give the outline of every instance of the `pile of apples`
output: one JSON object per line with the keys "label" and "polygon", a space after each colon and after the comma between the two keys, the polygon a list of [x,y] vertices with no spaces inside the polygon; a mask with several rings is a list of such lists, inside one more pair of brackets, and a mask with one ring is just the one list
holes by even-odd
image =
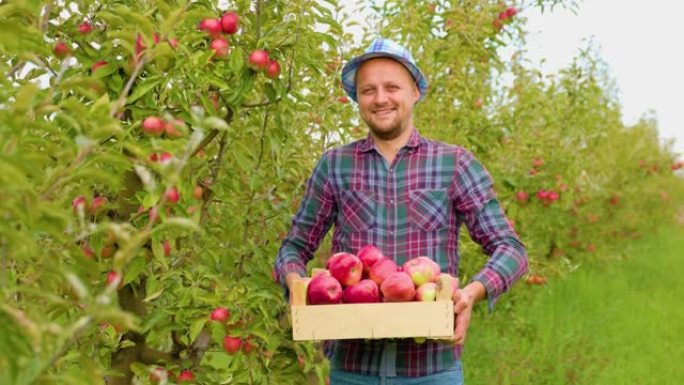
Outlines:
{"label": "pile of apples", "polygon": [[[357,255],[345,252],[336,253],[327,261],[326,270],[313,271],[313,276],[307,286],[307,303],[311,305],[350,303],[396,302],[419,301],[435,301],[438,289],[439,276],[447,273],[441,273],[439,264],[427,257],[421,256],[406,261],[402,266],[398,266],[392,259],[384,256],[378,248],[372,245],[367,245],[360,250]],[[452,284],[452,293],[456,290],[457,280],[449,280]]]}

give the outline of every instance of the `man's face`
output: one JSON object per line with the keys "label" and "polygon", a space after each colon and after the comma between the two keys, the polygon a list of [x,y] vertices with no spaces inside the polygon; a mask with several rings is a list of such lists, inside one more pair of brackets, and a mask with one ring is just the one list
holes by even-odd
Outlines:
{"label": "man's face", "polygon": [[397,61],[387,58],[374,58],[363,63],[357,71],[356,78],[357,99],[361,116],[375,137],[385,140],[390,140],[398,137],[413,124],[412,119],[412,111],[414,104],[420,99],[420,94],[413,78],[406,68]]}

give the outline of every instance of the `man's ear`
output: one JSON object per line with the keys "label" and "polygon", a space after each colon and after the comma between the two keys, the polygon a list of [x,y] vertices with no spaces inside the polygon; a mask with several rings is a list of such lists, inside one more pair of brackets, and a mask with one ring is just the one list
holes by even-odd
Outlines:
{"label": "man's ear", "polygon": [[420,92],[417,85],[414,83],[413,89],[414,101],[413,105],[417,104],[420,99]]}

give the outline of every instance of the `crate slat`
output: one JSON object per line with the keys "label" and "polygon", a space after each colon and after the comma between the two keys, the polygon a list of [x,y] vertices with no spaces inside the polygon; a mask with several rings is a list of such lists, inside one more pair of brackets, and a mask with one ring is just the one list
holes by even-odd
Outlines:
{"label": "crate slat", "polygon": [[354,339],[401,338],[420,337],[442,339],[447,339],[453,337],[454,317],[452,300],[431,302],[408,302],[386,303],[291,306],[294,341],[312,340],[343,339]]}

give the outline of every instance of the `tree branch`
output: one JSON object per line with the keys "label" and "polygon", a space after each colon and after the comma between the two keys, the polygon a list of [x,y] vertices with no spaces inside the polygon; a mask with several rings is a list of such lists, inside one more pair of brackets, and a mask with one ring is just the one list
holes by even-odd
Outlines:
{"label": "tree branch", "polygon": [[261,12],[262,0],[257,0],[256,3],[256,19],[255,28],[256,32],[255,33],[257,43],[260,39],[261,33]]}

